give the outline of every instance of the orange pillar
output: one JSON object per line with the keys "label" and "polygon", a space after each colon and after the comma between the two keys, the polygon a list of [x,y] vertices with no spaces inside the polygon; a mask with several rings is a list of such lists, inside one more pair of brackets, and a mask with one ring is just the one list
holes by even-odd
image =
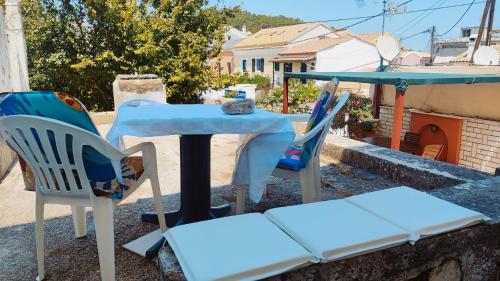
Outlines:
{"label": "orange pillar", "polygon": [[394,107],[393,120],[392,136],[391,143],[391,149],[395,150],[399,150],[400,148],[400,143],[403,118],[404,104],[404,96],[405,92],[399,91],[397,89],[396,94]]}
{"label": "orange pillar", "polygon": [[288,114],[288,84],[289,78],[284,78],[284,85],[283,102],[283,106],[282,111],[284,114]]}

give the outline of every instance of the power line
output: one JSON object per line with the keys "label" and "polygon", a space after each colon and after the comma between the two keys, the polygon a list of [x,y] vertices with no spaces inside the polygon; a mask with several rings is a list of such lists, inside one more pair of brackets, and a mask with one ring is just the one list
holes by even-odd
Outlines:
{"label": "power line", "polygon": [[[414,18],[397,30],[393,33],[398,34],[395,36],[401,37],[404,33],[413,28],[419,23],[434,12],[436,10],[430,10],[425,13],[419,15]],[[448,0],[439,0],[433,4],[429,9],[436,8],[437,5],[438,9],[440,7]]]}
{"label": "power line", "polygon": [[430,29],[425,29],[427,30],[422,31],[406,37],[400,39],[400,41],[402,41],[416,36],[422,34],[431,32],[430,31]]}
{"label": "power line", "polygon": [[[380,13],[365,19],[355,23],[349,25],[340,29],[341,30],[346,29],[359,24],[363,23],[376,17],[382,16],[386,14],[387,10],[384,9],[384,11]],[[414,0],[409,0],[405,2],[394,7],[400,7],[409,3],[413,1]]]}
{"label": "power line", "polygon": [[[398,15],[415,13],[428,11],[432,11],[445,9],[461,7],[470,5],[470,3],[461,3],[463,4],[458,4],[439,7],[422,9],[412,10],[401,12],[392,13],[392,15]],[[327,19],[325,20],[307,21],[301,23],[315,23],[332,22],[347,21],[354,20],[367,19],[371,19],[375,17],[383,16],[383,12],[378,14],[369,16],[349,17],[345,18]],[[485,3],[487,1],[478,1],[473,3],[473,5]],[[402,3],[404,4],[398,5],[398,7],[403,5],[407,3]]]}
{"label": "power line", "polygon": [[443,36],[450,32],[453,28],[455,28],[456,24],[457,26],[458,24],[464,17],[468,12],[472,6],[475,2],[475,0],[473,0],[469,5],[468,7],[457,21],[451,28],[450,26],[450,29],[444,33],[443,33],[437,36]]}
{"label": "power line", "polygon": [[[379,16],[383,15],[387,12],[384,8],[384,11],[376,15],[370,17],[358,22],[354,23],[342,28],[329,32],[323,34],[319,36],[318,36],[297,41],[293,42],[296,43],[298,43],[311,40],[312,39],[320,38],[325,36],[326,35],[331,34],[335,34],[335,32],[340,30],[344,30],[348,28],[365,22]],[[408,3],[413,1],[414,0],[409,0],[405,2],[396,6],[396,7],[400,7]]]}
{"label": "power line", "polygon": [[[382,15],[382,16],[386,14],[387,12],[387,11],[384,6],[384,11],[378,14],[360,21],[349,25],[341,29],[346,29],[351,27],[365,22],[370,20],[374,18]],[[414,0],[409,0],[405,2],[396,6],[396,7],[400,7],[413,1]]]}

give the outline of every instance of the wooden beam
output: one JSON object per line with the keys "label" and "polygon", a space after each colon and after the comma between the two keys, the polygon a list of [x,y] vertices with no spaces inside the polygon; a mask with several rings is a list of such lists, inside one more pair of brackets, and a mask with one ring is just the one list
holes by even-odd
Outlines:
{"label": "wooden beam", "polygon": [[490,7],[489,15],[488,20],[487,33],[486,42],[486,46],[490,46],[491,44],[492,31],[494,18],[495,8],[496,1],[495,0],[491,0]]}
{"label": "wooden beam", "polygon": [[392,140],[391,138],[391,149],[395,150],[399,150],[400,149],[400,145],[402,126],[403,121],[404,101],[404,96],[405,92],[402,92],[397,90],[396,93],[394,108],[393,117]]}
{"label": "wooden beam", "polygon": [[382,93],[382,84],[375,84],[375,88],[374,93],[372,106],[374,114],[374,118],[376,119],[380,118],[380,109]]}
{"label": "wooden beam", "polygon": [[289,78],[284,78],[284,85],[283,102],[283,106],[282,111],[284,114],[288,114],[288,98],[289,88],[288,86]]}
{"label": "wooden beam", "polygon": [[485,8],[484,8],[482,17],[478,33],[474,47],[473,51],[471,55],[470,62],[473,62],[474,53],[476,52],[479,47],[482,40],[482,37],[485,25],[486,19],[488,16],[488,12],[490,8],[490,6],[491,0],[486,0]]}

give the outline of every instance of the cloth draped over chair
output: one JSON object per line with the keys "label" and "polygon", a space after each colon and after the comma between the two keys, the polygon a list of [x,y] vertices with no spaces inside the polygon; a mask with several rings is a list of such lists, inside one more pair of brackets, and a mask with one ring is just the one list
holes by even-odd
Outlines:
{"label": "cloth draped over chair", "polygon": [[[79,100],[69,95],[60,92],[40,91],[35,92],[14,92],[0,93],[0,117],[15,115],[30,115],[50,118],[68,123],[98,135],[100,135],[96,127],[92,121],[86,108]],[[111,161],[91,147],[86,147],[83,151],[83,156],[86,172],[92,186],[95,195],[112,197],[114,199],[119,199],[123,197],[123,193],[141,176],[144,170],[144,166],[140,157],[129,157],[122,160],[121,165],[122,175],[124,179],[123,183],[118,182]],[[30,168],[23,159],[19,157],[22,171],[27,190],[34,190],[35,186],[35,182],[34,175]],[[72,147],[68,147],[69,152]],[[61,159],[56,159],[59,163]],[[70,158],[70,163],[74,160]]]}
{"label": "cloth draped over chair", "polygon": [[[306,167],[313,155],[316,144],[320,137],[322,130],[316,134],[316,136],[309,140],[301,146],[290,146],[279,161],[278,166],[280,168],[288,169],[296,171],[300,170]],[[304,133],[308,133],[320,123],[331,111],[338,103],[338,96],[330,89],[326,89],[323,93],[319,95],[309,119]]]}

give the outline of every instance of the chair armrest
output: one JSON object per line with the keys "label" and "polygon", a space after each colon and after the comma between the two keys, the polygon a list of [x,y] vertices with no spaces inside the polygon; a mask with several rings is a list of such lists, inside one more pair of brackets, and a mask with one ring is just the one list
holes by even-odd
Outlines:
{"label": "chair armrest", "polygon": [[295,138],[292,144],[294,146],[298,146],[302,145],[314,137],[321,128],[321,127],[317,129],[319,130],[314,130],[314,129],[303,135],[299,136]]}
{"label": "chair armrest", "polygon": [[330,124],[332,121],[334,117],[345,104],[349,96],[349,94],[345,93],[341,95],[340,94],[340,99],[337,104],[332,110],[326,118],[325,118],[313,128],[308,132],[305,135],[297,137],[294,141],[292,145],[301,145],[305,143],[311,139],[315,136],[323,129],[329,130]]}
{"label": "chair armrest", "polygon": [[123,153],[127,156],[129,156],[139,152],[142,152],[143,163],[145,171],[145,173],[157,173],[156,149],[153,143],[151,142],[144,142],[131,147],[123,151]]}
{"label": "chair armrest", "polygon": [[131,147],[123,151],[122,153],[127,155],[128,156],[132,155],[139,152],[147,152],[145,153],[150,152],[151,149],[155,150],[154,144],[151,142],[145,142],[138,144]]}
{"label": "chair armrest", "polygon": [[287,117],[293,122],[308,122],[310,115],[308,114],[287,114]]}
{"label": "chair armrest", "polygon": [[328,130],[330,122],[331,122],[335,114],[331,114],[333,115],[329,117],[324,119],[319,123],[312,129],[310,131],[303,135],[295,138],[293,145],[301,145],[305,143],[311,139],[315,136],[324,128]]}

